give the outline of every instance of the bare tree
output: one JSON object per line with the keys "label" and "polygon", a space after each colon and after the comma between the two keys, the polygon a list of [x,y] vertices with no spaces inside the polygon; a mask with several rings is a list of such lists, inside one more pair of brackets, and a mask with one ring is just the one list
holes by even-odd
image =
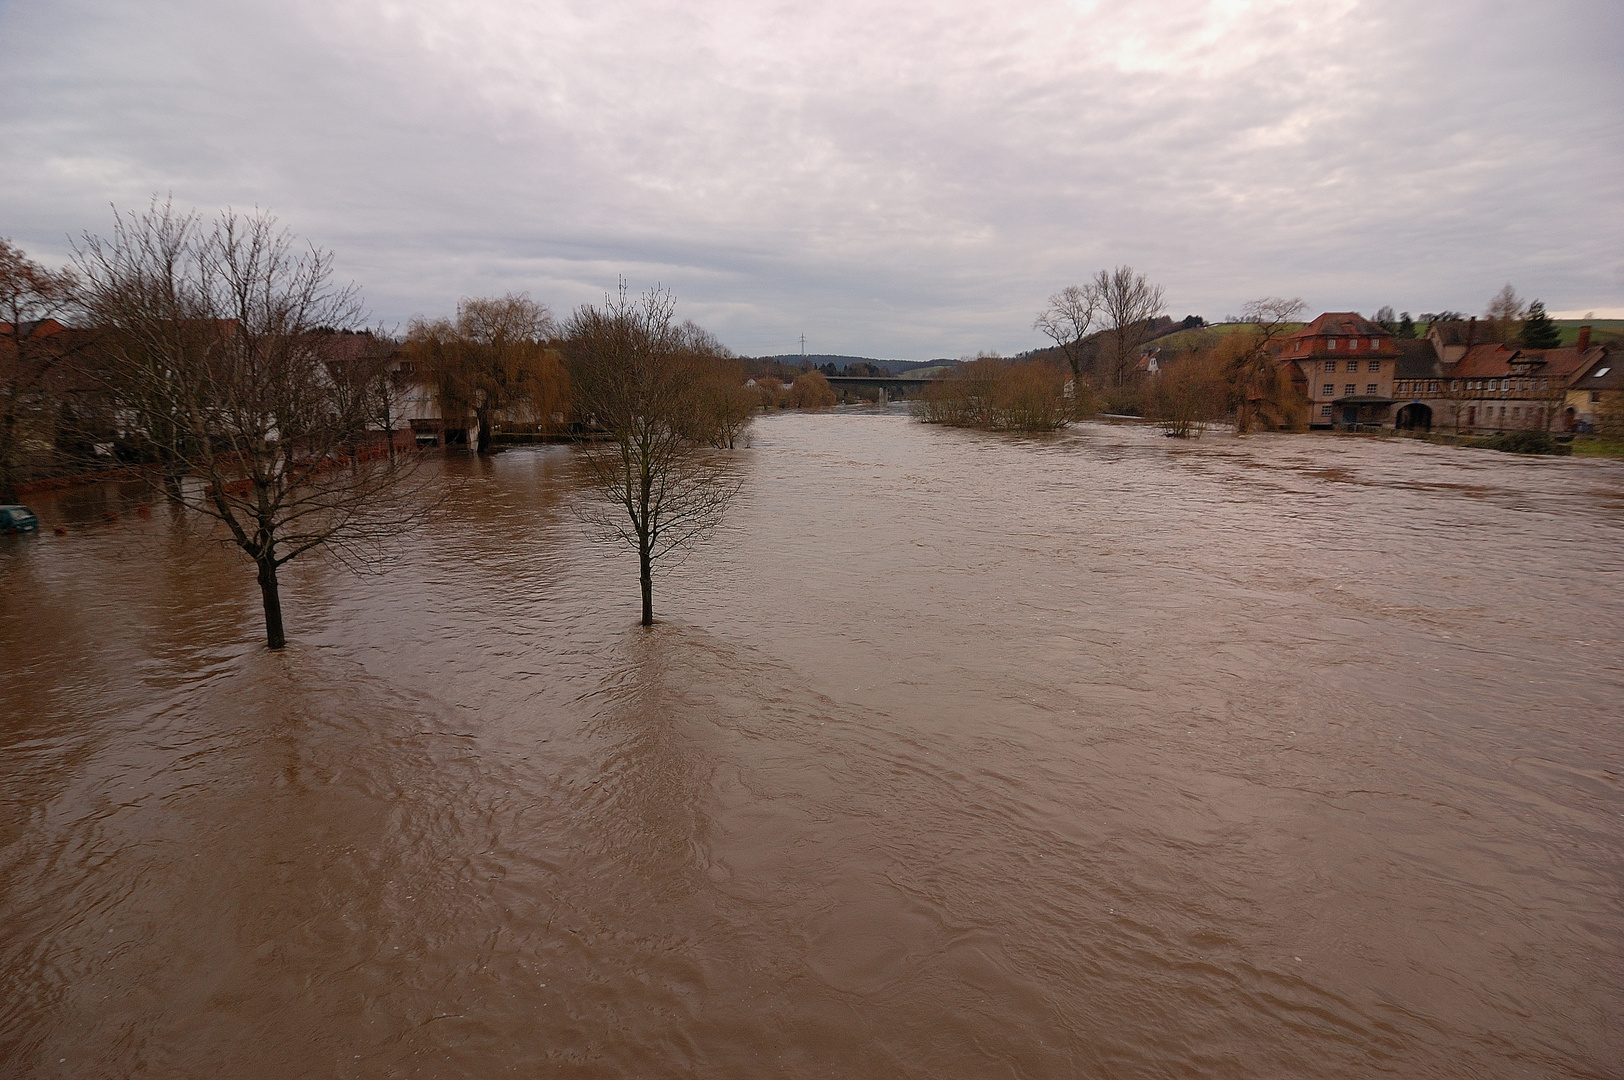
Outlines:
{"label": "bare tree", "polygon": [[395,434],[405,413],[409,388],[409,372],[402,365],[403,350],[399,341],[380,327],[371,332],[366,350],[360,358],[364,378],[365,406],[370,412],[372,421],[387,435],[389,457],[398,456]]}
{"label": "bare tree", "polygon": [[653,624],[652,580],[655,567],[661,560],[690,548],[718,526],[741,483],[727,467],[727,461],[694,434],[705,427],[695,416],[705,408],[702,373],[695,370],[692,332],[674,321],[675,302],[670,293],[656,288],[633,301],[622,282],[618,295],[599,307],[581,306],[567,323],[563,340],[575,407],[581,417],[604,434],[602,443],[584,445],[581,455],[599,502],[582,513],[606,540],[631,546],[638,554],[643,626]]}
{"label": "bare tree", "polygon": [[551,311],[525,294],[508,294],[501,297],[464,299],[460,302],[455,320],[414,320],[408,331],[407,353],[438,389],[443,413],[473,412],[478,426],[477,450],[489,453],[494,418],[504,411],[521,408],[544,420],[563,407],[567,394],[562,364],[547,342],[557,334]]}
{"label": "bare tree", "polygon": [[1220,342],[1218,356],[1227,368],[1235,406],[1235,431],[1238,436],[1271,427],[1295,427],[1307,400],[1300,401],[1274,349],[1275,341],[1295,324],[1305,305],[1301,298],[1270,297],[1247,303],[1241,319],[1251,327],[1228,335]]}
{"label": "bare tree", "polygon": [[301,554],[321,547],[356,571],[380,562],[386,541],[420,517],[424,509],[410,478],[413,461],[356,453],[372,424],[364,395],[346,392],[352,382],[340,368],[354,357],[335,352],[333,329],[355,324],[360,313],[355,289],[331,283],[331,254],[298,245],[269,215],[224,213],[206,230],[194,214],[179,215],[155,201],[145,214],[116,215],[114,236],[107,240],[87,235],[76,254],[87,310],[103,329],[102,343],[113,386],[144,438],[169,466],[168,496],[181,506],[215,520],[256,566],[269,648],[286,645],[277,570]]}
{"label": "bare tree", "polygon": [[1108,374],[1116,386],[1124,385],[1134,370],[1140,349],[1150,337],[1153,320],[1162,314],[1165,308],[1164,293],[1160,286],[1149,283],[1143,274],[1136,273],[1131,266],[1123,265],[1110,271],[1100,270],[1090,287],[1097,297],[1107,343],[1110,368]]}
{"label": "bare tree", "polygon": [[23,448],[31,429],[49,426],[53,418],[52,377],[73,346],[58,331],[54,320],[73,305],[77,281],[70,271],[53,271],[34,261],[5,238],[0,238],[0,503],[14,503],[25,466]]}
{"label": "bare tree", "polygon": [[1511,284],[1507,283],[1489,302],[1485,310],[1485,327],[1487,334],[1492,340],[1502,343],[1513,342],[1519,335],[1528,310],[1526,303],[1519,297]]}
{"label": "bare tree", "polygon": [[1082,388],[1084,372],[1091,368],[1091,350],[1087,342],[1099,312],[1100,298],[1095,282],[1085,286],[1069,285],[1049,298],[1048,305],[1036,318],[1033,325],[1056,343],[1071,370],[1075,388]]}

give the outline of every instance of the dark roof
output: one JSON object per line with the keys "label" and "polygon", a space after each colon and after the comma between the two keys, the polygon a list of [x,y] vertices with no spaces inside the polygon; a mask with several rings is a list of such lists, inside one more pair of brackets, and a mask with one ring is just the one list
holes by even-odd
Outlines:
{"label": "dark roof", "polygon": [[67,328],[56,319],[48,318],[47,319],[27,321],[16,324],[8,322],[0,322],[0,336],[14,336],[23,338],[42,337],[60,333]]}
{"label": "dark roof", "polygon": [[1467,320],[1454,320],[1446,322],[1433,322],[1428,329],[1428,338],[1436,335],[1442,345],[1466,345],[1470,336],[1474,337],[1472,344],[1478,344],[1474,336],[1481,336]]}
{"label": "dark roof", "polygon": [[1351,395],[1333,399],[1333,404],[1343,405],[1380,404],[1395,404],[1397,399],[1375,395]]}
{"label": "dark roof", "polygon": [[1478,377],[1496,377],[1530,375],[1567,380],[1583,368],[1593,354],[1606,351],[1600,347],[1593,347],[1582,354],[1574,347],[1534,350],[1490,343],[1474,346],[1448,370],[1451,378]]}
{"label": "dark roof", "polygon": [[1589,367],[1569,385],[1572,389],[1593,390],[1624,390],[1624,366],[1611,356],[1608,349],[1596,350],[1602,354],[1590,363]]}
{"label": "dark roof", "polygon": [[1431,379],[1443,377],[1444,367],[1432,342],[1422,339],[1395,339],[1396,351],[1394,377],[1398,379]]}
{"label": "dark roof", "polygon": [[1328,336],[1391,337],[1390,332],[1381,326],[1362,317],[1356,312],[1327,312],[1321,314],[1291,337],[1296,338]]}

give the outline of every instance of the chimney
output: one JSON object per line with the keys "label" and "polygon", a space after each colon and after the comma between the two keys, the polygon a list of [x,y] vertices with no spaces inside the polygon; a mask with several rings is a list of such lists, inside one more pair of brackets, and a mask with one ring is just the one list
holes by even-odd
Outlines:
{"label": "chimney", "polygon": [[1477,316],[1473,316],[1469,319],[1466,346],[1468,350],[1472,347],[1475,341],[1475,335],[1477,320]]}
{"label": "chimney", "polygon": [[1589,348],[1592,327],[1589,325],[1584,325],[1579,328],[1578,336],[1576,346],[1578,353],[1582,354]]}

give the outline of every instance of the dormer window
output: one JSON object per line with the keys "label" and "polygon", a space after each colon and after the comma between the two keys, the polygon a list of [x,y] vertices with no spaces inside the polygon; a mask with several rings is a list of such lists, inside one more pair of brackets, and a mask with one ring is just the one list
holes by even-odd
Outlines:
{"label": "dormer window", "polygon": [[1337,338],[1329,338],[1327,344],[1328,350],[1335,350],[1337,346]]}

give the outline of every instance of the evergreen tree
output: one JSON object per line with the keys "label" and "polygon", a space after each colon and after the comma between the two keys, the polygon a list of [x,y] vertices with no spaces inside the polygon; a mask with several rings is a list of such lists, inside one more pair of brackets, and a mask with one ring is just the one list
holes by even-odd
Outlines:
{"label": "evergreen tree", "polygon": [[1410,313],[1406,311],[1401,313],[1401,318],[1395,333],[1398,338],[1405,339],[1412,339],[1416,337],[1416,327]]}
{"label": "evergreen tree", "polygon": [[1536,300],[1529,307],[1528,314],[1521,331],[1521,342],[1524,347],[1536,349],[1546,349],[1558,347],[1560,343],[1560,331],[1554,321],[1549,318],[1541,301]]}

